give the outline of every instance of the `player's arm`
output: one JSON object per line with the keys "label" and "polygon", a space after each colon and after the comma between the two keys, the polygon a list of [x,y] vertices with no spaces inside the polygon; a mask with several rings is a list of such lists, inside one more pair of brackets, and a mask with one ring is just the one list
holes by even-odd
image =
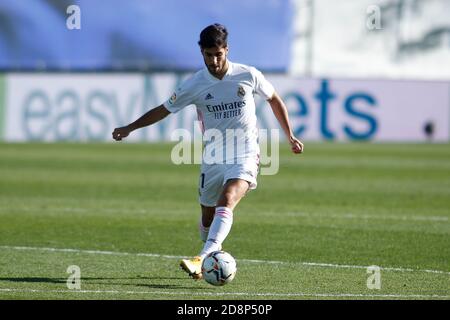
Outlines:
{"label": "player's arm", "polygon": [[163,104],[159,106],[152,109],[143,115],[135,121],[123,127],[115,128],[112,134],[113,138],[117,141],[119,141],[126,137],[133,131],[137,129],[151,125],[163,119],[168,116],[171,112],[166,109]]}
{"label": "player's arm", "polygon": [[271,107],[274,114],[283,130],[286,135],[294,153],[302,153],[304,149],[303,143],[295,137],[293,133],[290,125],[289,120],[287,109],[284,103],[279,95],[275,91],[271,98],[267,100]]}

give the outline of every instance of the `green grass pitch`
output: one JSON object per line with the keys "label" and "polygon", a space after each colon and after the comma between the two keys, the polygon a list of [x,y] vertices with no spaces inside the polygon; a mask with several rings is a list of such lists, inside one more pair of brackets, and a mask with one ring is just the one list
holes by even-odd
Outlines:
{"label": "green grass pitch", "polygon": [[[259,177],[258,189],[248,194],[236,208],[233,228],[223,247],[237,259],[238,270],[235,281],[223,287],[213,287],[202,281],[193,281],[179,269],[179,258],[197,254],[201,248],[197,227],[200,212],[197,201],[198,165],[173,165],[170,160],[171,144],[69,144],[0,144],[0,299],[446,299],[450,299],[450,149],[448,144],[424,144],[306,143],[303,156],[291,154],[287,145],[281,145],[280,168],[278,175]],[[72,265],[80,266],[81,289],[69,290],[67,268]],[[367,266],[380,266],[381,289],[369,289]]]}

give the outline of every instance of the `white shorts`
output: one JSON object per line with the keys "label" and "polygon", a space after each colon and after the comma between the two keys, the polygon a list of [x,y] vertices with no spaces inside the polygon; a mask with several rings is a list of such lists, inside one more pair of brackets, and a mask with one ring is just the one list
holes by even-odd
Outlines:
{"label": "white shorts", "polygon": [[201,168],[201,173],[199,179],[199,202],[204,206],[211,207],[215,207],[223,189],[223,185],[230,179],[242,179],[248,181],[250,185],[249,190],[257,189],[257,178],[259,167],[259,162],[258,158],[247,158],[240,161],[243,163],[231,164],[208,164],[202,163]]}

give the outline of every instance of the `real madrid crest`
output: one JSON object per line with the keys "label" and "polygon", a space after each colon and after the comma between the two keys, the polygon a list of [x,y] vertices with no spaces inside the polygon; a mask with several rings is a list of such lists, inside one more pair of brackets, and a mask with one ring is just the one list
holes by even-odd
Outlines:
{"label": "real madrid crest", "polygon": [[245,95],[245,91],[243,87],[241,86],[239,86],[237,93],[237,95],[241,98],[243,98]]}

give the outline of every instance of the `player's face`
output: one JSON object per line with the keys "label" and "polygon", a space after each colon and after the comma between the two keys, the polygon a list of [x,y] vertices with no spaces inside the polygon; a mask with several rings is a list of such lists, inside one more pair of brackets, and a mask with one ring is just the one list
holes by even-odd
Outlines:
{"label": "player's face", "polygon": [[226,65],[228,51],[228,47],[220,47],[222,48],[215,47],[210,48],[204,48],[201,50],[204,60],[206,66],[211,74],[218,77],[222,77],[225,73],[227,64]]}

